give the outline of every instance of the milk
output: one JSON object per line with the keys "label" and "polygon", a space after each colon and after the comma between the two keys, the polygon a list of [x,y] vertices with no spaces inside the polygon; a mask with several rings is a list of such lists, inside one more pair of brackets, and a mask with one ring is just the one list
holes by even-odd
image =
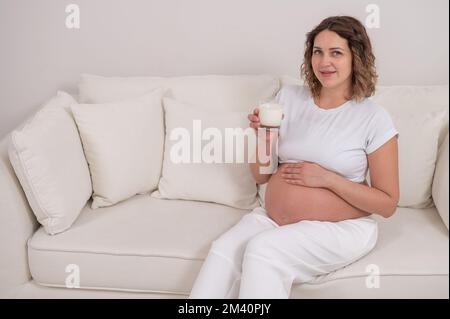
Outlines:
{"label": "milk", "polygon": [[281,123],[283,115],[283,110],[281,105],[276,103],[265,103],[259,106],[259,114],[260,126],[263,127],[273,128],[278,127],[282,124]]}

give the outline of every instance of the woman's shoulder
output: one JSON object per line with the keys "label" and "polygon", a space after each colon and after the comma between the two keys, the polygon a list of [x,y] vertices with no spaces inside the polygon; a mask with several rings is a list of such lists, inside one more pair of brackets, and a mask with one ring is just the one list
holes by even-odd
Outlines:
{"label": "woman's shoulder", "polygon": [[357,105],[359,110],[367,115],[372,118],[373,117],[380,117],[390,116],[390,113],[381,105],[376,102],[370,97],[369,98],[365,98],[359,102],[355,102]]}

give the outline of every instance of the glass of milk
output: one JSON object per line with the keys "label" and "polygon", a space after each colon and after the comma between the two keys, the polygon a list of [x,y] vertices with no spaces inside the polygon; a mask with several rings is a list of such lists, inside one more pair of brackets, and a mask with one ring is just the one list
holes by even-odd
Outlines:
{"label": "glass of milk", "polygon": [[259,107],[259,114],[260,126],[263,128],[279,128],[283,117],[283,110],[282,105],[272,102],[268,102],[266,103],[262,103]]}

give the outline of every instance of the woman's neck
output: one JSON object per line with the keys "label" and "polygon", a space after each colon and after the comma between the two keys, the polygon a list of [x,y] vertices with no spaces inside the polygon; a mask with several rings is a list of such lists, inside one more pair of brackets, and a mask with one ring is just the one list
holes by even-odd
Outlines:
{"label": "woman's neck", "polygon": [[349,88],[343,89],[341,88],[329,89],[322,87],[321,90],[320,95],[315,98],[315,101],[317,105],[323,108],[331,108],[339,106],[348,101],[351,96],[350,90]]}

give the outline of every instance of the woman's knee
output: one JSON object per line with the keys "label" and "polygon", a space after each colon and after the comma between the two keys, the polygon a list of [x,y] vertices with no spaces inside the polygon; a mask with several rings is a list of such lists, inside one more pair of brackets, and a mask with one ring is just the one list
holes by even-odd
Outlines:
{"label": "woman's knee", "polygon": [[240,246],[241,246],[239,242],[236,238],[232,238],[231,236],[222,236],[212,242],[211,246],[210,251],[225,257],[232,259],[234,259],[239,252]]}
{"label": "woman's knee", "polygon": [[258,236],[262,233],[269,231],[274,228],[274,226],[265,215],[265,211],[257,211],[256,208],[253,212],[243,216],[239,223],[234,226],[218,238],[212,242],[210,251],[228,258],[235,260],[241,260],[249,241],[251,241],[253,237]]}
{"label": "woman's knee", "polygon": [[266,259],[270,259],[274,258],[276,254],[279,249],[279,239],[275,236],[273,232],[268,231],[255,236],[248,243],[245,250],[245,255],[249,255],[256,256]]}

